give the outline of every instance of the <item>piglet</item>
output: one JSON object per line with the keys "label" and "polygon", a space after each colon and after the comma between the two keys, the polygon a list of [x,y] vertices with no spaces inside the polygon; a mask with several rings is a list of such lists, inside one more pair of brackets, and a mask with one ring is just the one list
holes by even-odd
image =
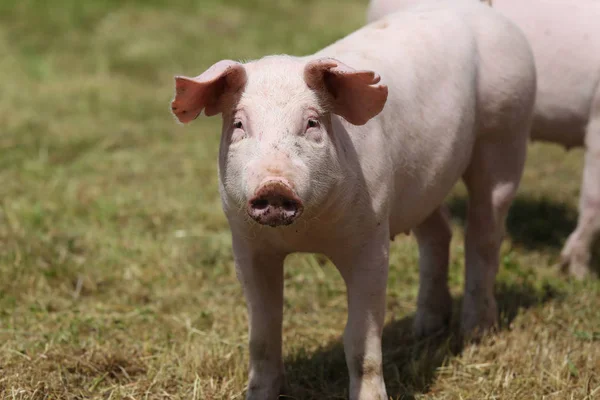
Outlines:
{"label": "piglet", "polygon": [[350,400],[387,400],[382,371],[381,339],[383,326],[390,237],[412,229],[420,247],[420,285],[414,331],[421,336],[443,329],[449,321],[452,303],[447,283],[451,229],[442,203],[458,180],[463,179],[469,191],[468,227],[466,234],[466,277],[461,329],[471,335],[495,326],[498,313],[493,291],[506,215],[522,175],[536,87],[535,68],[530,48],[520,31],[488,7],[474,2],[428,3],[370,24],[310,56],[270,56],[243,64],[228,60],[218,62],[196,78],[177,76],[172,110],[179,122],[188,123],[203,113],[207,116],[221,114],[223,120],[219,157],[219,187],[223,208],[230,226],[236,270],[247,300],[250,321],[249,340],[250,361],[247,400],[276,400],[285,381],[282,349],[283,267],[285,256],[295,252],[314,252],[329,256],[347,284],[348,318],[343,340],[350,381]]}

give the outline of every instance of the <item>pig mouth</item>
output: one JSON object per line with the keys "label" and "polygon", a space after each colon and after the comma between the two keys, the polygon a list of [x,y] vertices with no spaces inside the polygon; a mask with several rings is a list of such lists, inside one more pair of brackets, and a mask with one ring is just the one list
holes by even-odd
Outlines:
{"label": "pig mouth", "polygon": [[293,223],[302,213],[304,208],[302,202],[288,185],[278,180],[268,181],[259,188],[254,196],[248,201],[247,212],[250,217],[259,224],[274,227],[289,225]]}

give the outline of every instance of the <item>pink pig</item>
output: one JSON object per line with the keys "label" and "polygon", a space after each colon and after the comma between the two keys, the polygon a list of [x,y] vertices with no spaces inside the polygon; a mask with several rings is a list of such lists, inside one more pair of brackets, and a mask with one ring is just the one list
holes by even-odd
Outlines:
{"label": "pink pig", "polygon": [[468,226],[466,236],[466,279],[461,328],[470,335],[495,326],[497,310],[493,292],[505,217],[519,184],[524,164],[536,88],[535,68],[530,47],[518,29],[488,7],[471,1],[456,5],[428,4],[368,25],[315,54],[305,57],[271,56],[243,64],[225,59],[195,78],[177,76],[172,111],[181,123],[191,122],[204,111],[207,116],[221,114],[223,122],[219,160],[220,195],[232,232],[233,250],[238,276],[245,292],[250,318],[250,367],[247,399],[275,400],[285,383],[282,351],[283,265],[286,256],[294,252],[323,253],[333,261],[347,285],[348,319],[343,339],[350,380],[350,400],[387,399],[382,373],[381,336],[384,322],[389,243],[396,234],[413,230],[419,244],[421,281],[414,329],[419,336],[444,328],[450,317],[452,301],[447,285],[450,230],[442,203],[457,181],[463,178],[469,190]]}
{"label": "pink pig", "polygon": [[[531,44],[537,68],[538,84],[531,139],[557,143],[566,147],[585,146],[586,152],[579,208],[579,220],[575,230],[568,239],[561,253],[564,267],[569,269],[570,275],[582,279],[589,275],[592,242],[600,231],[600,2],[592,0],[487,0],[493,8],[510,19],[520,27]],[[399,9],[406,9],[423,1],[419,0],[371,0],[368,12],[368,20],[372,21]]]}

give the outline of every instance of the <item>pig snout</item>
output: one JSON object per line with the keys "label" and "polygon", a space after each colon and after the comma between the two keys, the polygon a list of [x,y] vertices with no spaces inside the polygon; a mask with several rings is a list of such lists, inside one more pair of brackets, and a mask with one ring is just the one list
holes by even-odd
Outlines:
{"label": "pig snout", "polygon": [[284,182],[277,180],[271,180],[262,184],[256,192],[254,196],[248,201],[247,210],[250,217],[260,224],[273,227],[292,224],[303,212],[303,206],[302,202],[294,192],[290,186]]}

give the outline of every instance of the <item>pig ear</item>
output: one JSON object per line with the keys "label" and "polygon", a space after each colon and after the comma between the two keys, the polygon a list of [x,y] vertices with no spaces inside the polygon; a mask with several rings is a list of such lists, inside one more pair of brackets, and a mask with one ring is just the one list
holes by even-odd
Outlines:
{"label": "pig ear", "polygon": [[215,115],[223,111],[222,99],[224,94],[235,92],[245,84],[246,80],[246,73],[244,67],[240,63],[229,60],[223,60],[216,63],[203,73],[195,78],[180,76],[175,76],[175,96],[171,104],[172,112],[181,123],[187,123],[197,118],[204,108],[206,116],[210,116]]}
{"label": "pig ear", "polygon": [[380,79],[379,75],[372,71],[356,70],[332,58],[322,58],[308,62],[305,68],[304,79],[309,87],[316,90],[324,90],[328,93],[333,105],[333,113],[341,116],[349,122],[355,125],[363,125],[382,111],[387,99],[388,87],[379,83]]}

